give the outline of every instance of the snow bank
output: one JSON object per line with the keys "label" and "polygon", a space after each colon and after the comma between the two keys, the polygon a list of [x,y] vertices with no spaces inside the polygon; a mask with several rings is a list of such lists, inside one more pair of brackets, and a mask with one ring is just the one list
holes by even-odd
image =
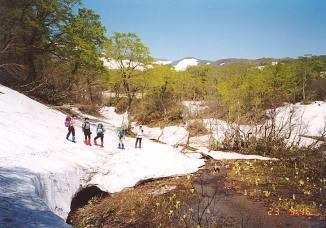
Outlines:
{"label": "snow bank", "polygon": [[[204,125],[209,132],[213,132],[212,133],[213,138],[219,142],[221,142],[225,139],[226,135],[230,132],[230,130],[236,127],[236,124],[230,124],[225,121],[219,119],[209,118],[207,119],[203,119],[203,121]],[[247,136],[249,132],[251,132],[253,127],[248,125],[239,125],[241,137],[245,137]]]}
{"label": "snow bank", "polygon": [[155,64],[162,65],[167,65],[172,64],[172,61],[168,60],[158,60],[154,62]]}
{"label": "snow bank", "polygon": [[122,114],[117,114],[115,111],[115,107],[104,107],[100,110],[100,114],[104,116],[106,122],[117,128],[122,127],[127,128],[128,126],[129,120],[128,113],[126,112]]}
{"label": "snow bank", "polygon": [[[299,103],[286,105],[288,106],[281,107],[275,110],[276,116],[275,121],[276,119],[277,129],[283,134],[287,134],[291,129],[292,133],[288,140],[290,143],[294,142],[301,146],[305,146],[309,145],[314,142],[314,140],[302,136],[321,136],[324,131],[326,131],[326,102],[318,101],[305,105]],[[271,111],[266,112],[271,115]]]}
{"label": "snow bank", "polygon": [[[142,127],[144,131],[144,136],[149,139],[156,140],[169,145],[171,146],[175,146],[183,144],[186,144],[188,139],[189,134],[185,127],[181,126],[169,126],[162,128],[156,127],[152,128],[147,126],[142,126]],[[134,124],[133,129],[132,127],[132,132],[136,134],[138,128],[139,127]]]}
{"label": "snow bank", "polygon": [[102,58],[103,64],[103,65],[109,69],[116,70],[121,68],[121,65],[123,65],[125,67],[129,67],[129,66],[136,69],[136,70],[143,71],[145,70],[145,66],[136,62],[131,62],[128,60],[123,60],[121,64],[117,61],[112,59],[108,59]]}
{"label": "snow bank", "polygon": [[189,146],[196,148],[204,147],[208,148],[210,143],[211,135],[200,135],[202,136],[198,136],[190,137],[189,142]]}
{"label": "snow bank", "polygon": [[[0,136],[3,140],[0,147],[0,226],[21,227],[66,227],[65,220],[70,210],[70,204],[73,197],[80,189],[90,185],[96,185],[104,191],[115,192],[131,186],[143,179],[190,173],[195,171],[204,164],[203,160],[187,157],[171,146],[158,144],[145,139],[143,145],[144,149],[133,149],[134,139],[126,138],[125,143],[127,149],[122,151],[116,149],[117,139],[114,124],[120,125],[121,116],[113,115],[113,110],[110,108],[102,110],[104,115],[109,115],[99,121],[103,121],[104,125],[107,130],[105,134],[104,149],[95,146],[89,147],[83,144],[83,136],[80,127],[81,123],[77,122],[76,133],[77,144],[65,140],[66,130],[64,126],[65,115],[49,108],[19,93],[0,85],[0,125],[1,129]],[[96,119],[92,116],[91,120],[95,123]],[[95,132],[94,125],[91,132]]]}
{"label": "snow bank", "polygon": [[205,102],[199,101],[183,101],[182,103],[187,109],[190,115],[197,115],[201,113],[199,112],[201,112],[207,108],[207,106],[203,103]]}
{"label": "snow bank", "polygon": [[[267,110],[266,113],[270,116],[275,116],[275,129],[276,133],[286,138],[287,142],[290,144],[295,144],[299,146],[307,146],[316,141],[305,136],[314,136],[316,137],[321,136],[326,129],[326,102],[317,101],[311,104],[305,105],[299,103],[295,104],[291,104],[278,108],[275,110]],[[210,118],[203,120],[205,127],[211,132],[215,140],[222,142],[231,129],[236,129],[238,125],[228,123],[222,120]],[[239,125],[240,132],[240,136],[244,138],[251,136],[263,137],[265,129],[270,129],[271,124],[271,120],[269,120],[265,123],[257,126],[243,125]]]}
{"label": "snow bank", "polygon": [[247,155],[231,152],[213,151],[208,152],[204,151],[204,153],[210,156],[216,160],[274,160],[276,159],[261,156],[257,155]]}
{"label": "snow bank", "polygon": [[184,71],[190,66],[195,66],[199,64],[199,61],[197,59],[193,58],[188,58],[190,59],[184,59],[178,62],[175,66],[175,70],[178,71]]}

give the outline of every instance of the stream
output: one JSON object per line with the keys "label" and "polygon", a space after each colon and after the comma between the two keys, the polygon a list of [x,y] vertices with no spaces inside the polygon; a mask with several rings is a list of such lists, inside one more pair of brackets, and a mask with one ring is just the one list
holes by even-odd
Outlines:
{"label": "stream", "polygon": [[218,218],[220,225],[228,227],[262,227],[266,228],[279,227],[311,227],[326,228],[326,221],[322,221],[316,218],[300,217],[292,216],[282,210],[278,211],[278,210],[271,211],[261,202],[250,200],[245,196],[237,193],[229,193],[224,189],[224,185],[226,174],[226,170],[221,170],[217,173],[211,173],[204,169],[198,172],[198,175],[194,182],[194,186],[199,194],[198,194],[202,201],[201,210],[203,210],[209,200],[213,200],[209,207],[212,214]]}

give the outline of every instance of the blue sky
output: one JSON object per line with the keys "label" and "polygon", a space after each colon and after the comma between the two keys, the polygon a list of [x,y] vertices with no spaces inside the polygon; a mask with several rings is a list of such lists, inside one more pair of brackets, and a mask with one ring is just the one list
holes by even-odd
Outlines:
{"label": "blue sky", "polygon": [[84,6],[92,9],[101,16],[103,23],[106,27],[109,35],[115,32],[134,32],[138,34],[146,45],[150,47],[151,53],[154,57],[174,60],[186,57],[194,57],[211,60],[234,57],[241,58],[282,57],[295,57],[307,54],[326,54],[326,0],[84,0]]}

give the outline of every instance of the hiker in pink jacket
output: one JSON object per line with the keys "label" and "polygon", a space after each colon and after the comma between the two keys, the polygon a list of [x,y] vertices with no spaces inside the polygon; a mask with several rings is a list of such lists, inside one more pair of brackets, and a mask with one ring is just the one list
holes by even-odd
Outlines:
{"label": "hiker in pink jacket", "polygon": [[67,116],[65,121],[65,125],[68,129],[68,132],[66,136],[66,139],[69,140],[69,137],[71,133],[72,135],[72,142],[76,143],[75,138],[75,133],[74,122],[76,118],[76,115],[72,115],[71,117],[69,116]]}

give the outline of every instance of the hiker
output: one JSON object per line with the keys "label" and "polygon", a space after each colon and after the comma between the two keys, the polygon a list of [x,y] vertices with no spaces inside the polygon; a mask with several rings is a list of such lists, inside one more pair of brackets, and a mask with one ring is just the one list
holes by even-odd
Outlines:
{"label": "hiker", "polygon": [[92,134],[91,132],[89,118],[85,118],[84,122],[82,126],[83,131],[85,136],[85,144],[91,146],[91,134]]}
{"label": "hiker", "polygon": [[94,145],[98,145],[97,144],[96,140],[99,138],[101,139],[101,145],[99,146],[104,147],[104,141],[103,143],[105,129],[103,128],[103,124],[99,123],[96,130],[97,135],[94,139]]}
{"label": "hiker", "polygon": [[123,141],[125,134],[124,128],[123,130],[122,128],[118,131],[117,135],[119,140],[118,147],[118,149],[125,149],[124,147],[124,143]]}
{"label": "hiker", "polygon": [[66,139],[69,140],[69,137],[71,133],[72,135],[72,142],[76,143],[75,138],[75,134],[74,121],[76,117],[76,115],[72,115],[71,117],[69,116],[67,116],[65,121],[65,125],[68,129],[68,132],[66,136]]}
{"label": "hiker", "polygon": [[141,144],[143,136],[143,131],[142,126],[139,126],[139,127],[136,134],[136,140],[135,147],[136,149],[139,141],[139,148],[141,148]]}

